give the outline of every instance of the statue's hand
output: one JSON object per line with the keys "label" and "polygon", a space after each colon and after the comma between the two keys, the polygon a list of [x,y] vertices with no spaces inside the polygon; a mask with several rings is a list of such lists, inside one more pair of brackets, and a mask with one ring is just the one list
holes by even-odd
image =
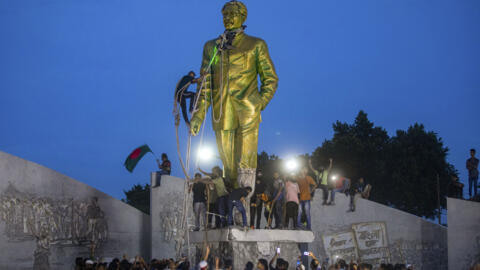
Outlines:
{"label": "statue's hand", "polygon": [[199,132],[201,127],[202,121],[202,120],[197,117],[193,117],[191,120],[190,125],[190,131],[193,136],[196,136]]}
{"label": "statue's hand", "polygon": [[261,99],[261,111],[263,111],[267,105],[267,103],[262,97]]}

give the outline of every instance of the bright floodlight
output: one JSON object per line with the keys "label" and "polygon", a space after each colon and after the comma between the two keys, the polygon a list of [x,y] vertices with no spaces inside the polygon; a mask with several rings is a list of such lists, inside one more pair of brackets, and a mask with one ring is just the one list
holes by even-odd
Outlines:
{"label": "bright floodlight", "polygon": [[297,161],[293,159],[291,159],[286,162],[286,166],[287,170],[291,172],[297,169],[298,165]]}
{"label": "bright floodlight", "polygon": [[335,181],[338,177],[337,175],[334,175],[330,178]]}
{"label": "bright floodlight", "polygon": [[207,147],[203,147],[199,149],[198,154],[199,159],[200,159],[204,161],[208,161],[212,159],[214,155],[213,150],[211,148]]}

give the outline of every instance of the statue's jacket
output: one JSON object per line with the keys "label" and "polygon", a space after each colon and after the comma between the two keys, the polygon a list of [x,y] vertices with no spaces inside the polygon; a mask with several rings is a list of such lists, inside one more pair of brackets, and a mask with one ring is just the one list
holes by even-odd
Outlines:
{"label": "statue's jacket", "polygon": [[[247,35],[241,31],[232,42],[233,48],[215,53],[218,39],[208,41],[204,47],[201,69],[201,74],[205,76],[205,83],[201,90],[195,113],[192,117],[197,117],[203,120],[207,109],[212,105],[213,130],[233,130],[239,127],[246,127],[258,124],[261,120],[260,113],[271,100],[277,88],[278,79],[274,66],[270,57],[266,43],[261,39]],[[258,75],[261,85],[258,89]],[[211,69],[207,69],[211,61]]]}

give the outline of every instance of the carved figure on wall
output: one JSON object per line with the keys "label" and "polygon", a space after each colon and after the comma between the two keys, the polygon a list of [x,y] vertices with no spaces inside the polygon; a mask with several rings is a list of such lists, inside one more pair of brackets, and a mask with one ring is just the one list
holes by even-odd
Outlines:
{"label": "carved figure on wall", "polygon": [[93,198],[89,201],[76,201],[72,198],[56,199],[45,197],[38,197],[34,195],[19,192],[11,182],[3,194],[0,195],[0,219],[6,223],[4,234],[12,241],[31,241],[36,240],[37,245],[34,255],[34,270],[49,270],[49,261],[50,247],[53,245],[78,245],[87,247],[94,253],[102,243],[108,240],[108,224],[104,213],[101,209],[98,203],[98,198]]}

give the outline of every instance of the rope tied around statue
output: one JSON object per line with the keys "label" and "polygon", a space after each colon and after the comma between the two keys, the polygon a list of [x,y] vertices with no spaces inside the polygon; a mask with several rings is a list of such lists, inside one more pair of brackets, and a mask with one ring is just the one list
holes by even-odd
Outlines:
{"label": "rope tied around statue", "polygon": [[[180,123],[180,112],[179,105],[180,105],[185,123],[189,132],[187,151],[187,160],[190,155],[190,144],[191,138],[190,121],[186,111],[187,99],[190,99],[190,103],[189,112],[193,115],[198,109],[199,98],[205,87],[206,78],[208,77],[204,75],[210,72],[211,68],[220,52],[219,63],[220,61],[220,107],[217,117],[213,107],[212,108],[212,117],[214,122],[218,123],[222,116],[223,108],[224,74],[223,65],[225,52],[234,48],[232,44],[236,35],[243,32],[246,26],[242,26],[240,29],[232,30],[227,30],[217,38],[212,57],[211,58],[207,67],[202,73],[200,77],[195,78],[195,74],[192,70],[185,76],[180,79],[176,86],[174,100],[174,111],[173,109],[177,138],[177,148],[181,165],[186,178],[190,179],[185,163],[180,152],[180,145],[178,135],[178,127]],[[203,118],[201,135],[199,145],[200,143],[200,149],[203,143],[204,123],[206,119],[207,109],[205,107],[205,114]],[[201,82],[196,93],[187,91],[188,87],[193,83],[197,83]],[[213,103],[213,94],[210,94],[210,102]],[[228,87],[229,79],[228,75],[226,84]],[[208,97],[204,95],[205,102]],[[199,163],[197,158],[195,166]]]}
{"label": "rope tied around statue", "polygon": [[[198,109],[198,105],[199,97],[204,89],[207,76],[204,75],[209,73],[214,62],[220,51],[220,94],[221,98],[218,116],[215,116],[215,112],[212,106],[212,118],[215,123],[219,122],[222,116],[224,81],[223,83],[224,72],[223,68],[224,52],[233,48],[232,43],[236,35],[244,31],[245,25],[238,29],[230,31],[226,30],[216,41],[213,54],[206,69],[203,70],[200,77],[194,78],[196,74],[192,71],[186,76],[182,77],[176,86],[174,98],[174,108],[173,112],[174,116],[176,134],[177,150],[181,166],[185,176],[184,195],[182,211],[182,217],[181,230],[187,241],[187,247],[190,248],[187,219],[188,211],[188,185],[191,180],[189,173],[189,168],[191,149],[191,140],[192,134],[188,117],[186,110],[186,100],[190,99],[190,111],[193,115]],[[180,149],[180,142],[178,130],[180,123],[180,113],[179,104],[182,109],[183,118],[186,123],[188,131],[187,147],[186,152],[186,159],[184,163]],[[205,106],[204,115],[201,127],[201,134],[199,144],[200,148],[202,147],[205,127],[204,123],[206,119],[207,110],[206,106],[207,102],[204,102]],[[201,81],[196,94],[187,91],[188,87],[193,83],[197,83]],[[177,255],[181,253],[182,244],[181,242],[177,250]],[[213,104],[213,95],[210,93],[210,100]],[[198,156],[194,165],[198,168]],[[205,235],[205,243],[208,243],[207,235]],[[230,80],[227,75],[227,87]],[[204,97],[207,101],[207,96],[205,93]],[[207,210],[207,214],[212,214]]]}

